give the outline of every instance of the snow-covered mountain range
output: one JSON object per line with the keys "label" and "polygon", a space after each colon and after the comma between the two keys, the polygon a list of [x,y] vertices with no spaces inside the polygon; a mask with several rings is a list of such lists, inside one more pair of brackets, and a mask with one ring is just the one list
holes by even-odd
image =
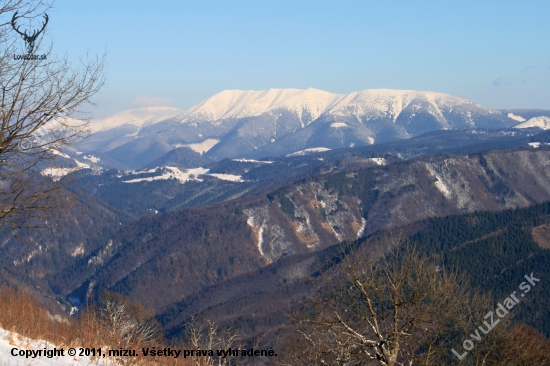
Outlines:
{"label": "snow-covered mountain range", "polygon": [[330,149],[366,145],[411,137],[436,130],[513,127],[524,118],[520,115],[486,108],[464,98],[436,92],[378,89],[342,94],[335,94],[311,88],[306,90],[294,89],[271,89],[264,91],[229,90],[221,92],[183,112],[174,108],[160,107],[128,111],[102,121],[92,121],[91,126],[95,133],[76,149],[81,152],[101,156],[133,169],[140,168],[176,148],[188,149],[217,160],[225,158],[260,158],[268,156],[283,156],[307,149],[325,148]]}

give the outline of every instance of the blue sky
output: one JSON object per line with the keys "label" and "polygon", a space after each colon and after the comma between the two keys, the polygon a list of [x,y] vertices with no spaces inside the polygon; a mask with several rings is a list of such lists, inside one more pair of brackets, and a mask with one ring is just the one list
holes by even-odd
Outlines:
{"label": "blue sky", "polygon": [[55,54],[66,54],[75,61],[89,53],[93,55],[107,51],[107,86],[96,98],[95,117],[99,118],[125,109],[158,104],[187,108],[225,89],[316,88],[336,93],[344,93],[373,88],[428,90],[461,96],[491,108],[550,108],[550,1],[412,1],[322,1],[279,0],[233,1],[102,1],[58,0],[50,11],[48,28]]}

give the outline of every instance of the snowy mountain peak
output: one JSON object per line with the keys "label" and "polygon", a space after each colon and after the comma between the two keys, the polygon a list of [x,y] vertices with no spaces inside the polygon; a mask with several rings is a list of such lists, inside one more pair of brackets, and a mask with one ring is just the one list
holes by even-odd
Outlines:
{"label": "snowy mountain peak", "polygon": [[515,126],[513,127],[518,128],[525,128],[538,127],[544,130],[546,130],[550,129],[550,117],[542,116],[537,116],[539,117],[534,117],[530,119]]}
{"label": "snowy mountain peak", "polygon": [[216,94],[186,111],[170,107],[150,107],[127,110],[105,119],[90,121],[90,128],[92,132],[110,129],[129,124],[139,128],[175,117],[183,123],[190,122],[210,121],[215,122],[223,120],[258,116],[267,113],[275,113],[279,110],[289,111],[297,115],[299,119],[308,124],[327,111],[336,116],[369,114],[389,117],[395,120],[402,110],[413,102],[424,102],[433,106],[434,115],[441,115],[440,106],[449,106],[469,104],[479,106],[463,98],[441,93],[409,90],[377,89],[368,89],[347,94],[336,94],[317,89],[311,88],[305,90],[292,88],[282,89],[271,89],[261,91],[245,90],[226,90]]}
{"label": "snowy mountain peak", "polygon": [[292,89],[271,89],[263,91],[241,90],[227,90],[219,93],[191,108],[188,112],[181,115],[182,122],[202,120],[216,121],[224,119],[235,118],[241,118],[255,116],[282,108],[288,110],[293,111],[301,115],[304,110],[310,114],[310,118],[314,119],[341,99],[342,95],[334,94],[324,91],[311,88],[306,90]]}
{"label": "snowy mountain peak", "polygon": [[381,89],[370,89],[344,94],[335,94],[312,88],[308,89],[231,90],[222,91],[176,116],[179,110],[172,108],[151,108],[127,111],[103,121],[94,121],[103,128],[126,125],[114,131],[96,133],[78,147],[81,151],[101,157],[103,163],[109,157],[133,169],[147,165],[173,149],[180,148],[179,155],[186,156],[195,151],[210,159],[237,158],[261,158],[267,156],[284,156],[297,151],[321,147],[332,149],[367,145],[417,136],[431,131],[479,128],[502,128],[514,126],[519,122],[503,111],[486,108],[466,99],[447,94],[425,91]]}
{"label": "snowy mountain peak", "polygon": [[106,130],[118,127],[127,124],[133,125],[139,128],[165,120],[181,114],[184,110],[176,108],[164,106],[160,106],[156,107],[148,107],[136,109],[132,109],[124,111],[102,120],[92,120],[89,125],[89,127],[92,132],[96,132],[100,130]]}
{"label": "snowy mountain peak", "polygon": [[479,106],[465,99],[458,97],[446,94],[434,92],[405,90],[381,89],[368,89],[361,91],[351,93],[345,96],[331,109],[330,113],[336,115],[363,115],[367,114],[375,116],[386,116],[391,118],[395,121],[401,112],[412,103],[425,103],[431,106],[433,114],[439,117],[443,117],[439,108],[445,106],[452,106],[468,104]]}
{"label": "snowy mountain peak", "polygon": [[219,93],[193,107],[178,117],[182,122],[203,121],[213,121],[258,116],[262,114],[282,109],[296,113],[300,119],[314,120],[327,111],[335,115],[343,115],[372,113],[380,115],[391,116],[395,120],[402,110],[414,101],[419,102],[424,102],[433,106],[434,114],[442,115],[439,106],[448,106],[468,104],[479,106],[463,98],[441,93],[420,91],[383,89],[371,89],[345,94],[335,94],[312,88],[305,90],[289,88],[291,89],[271,89],[263,91],[241,90],[227,90]]}

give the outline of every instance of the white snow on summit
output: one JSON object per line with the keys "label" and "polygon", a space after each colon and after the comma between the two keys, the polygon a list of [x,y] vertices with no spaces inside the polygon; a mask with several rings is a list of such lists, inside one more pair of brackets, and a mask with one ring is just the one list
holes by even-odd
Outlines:
{"label": "white snow on summit", "polygon": [[[341,99],[343,95],[335,94],[312,88],[306,90],[294,89],[270,89],[265,91],[237,90],[226,90],[219,93],[193,107],[187,112],[181,115],[182,122],[201,120],[206,120],[215,121],[232,118],[240,118],[260,115],[267,112],[274,111],[280,108],[292,111],[296,113],[301,117],[305,117],[311,122]],[[303,115],[305,111],[309,115]]]}
{"label": "white snow on summit", "polygon": [[277,113],[278,108],[296,113],[302,121],[302,127],[310,123],[324,113],[329,113],[334,116],[365,115],[389,117],[395,121],[397,117],[412,101],[422,101],[432,106],[428,110],[441,121],[445,120],[440,109],[443,106],[451,108],[461,105],[479,106],[466,99],[442,93],[421,91],[384,89],[371,89],[345,94],[335,94],[312,88],[306,90],[294,89],[270,89],[265,91],[239,90],[229,90],[223,91],[200,103],[177,117],[183,122],[214,121],[220,124],[221,120],[256,116],[266,113]]}
{"label": "white snow on summit", "polygon": [[420,100],[429,103],[432,107],[430,112],[439,119],[445,120],[440,110],[440,106],[453,106],[472,103],[462,98],[442,93],[421,91],[384,89],[369,89],[361,91],[351,93],[345,96],[335,105],[330,110],[330,114],[337,116],[346,116],[351,115],[360,116],[365,115],[389,117],[395,121],[399,115],[411,102]]}
{"label": "white snow on summit", "polygon": [[538,127],[544,130],[546,130],[550,129],[550,117],[542,116],[538,116],[540,117],[534,117],[526,121],[515,126],[513,127],[516,128],[525,128]]}
{"label": "white snow on summit", "polygon": [[[262,91],[244,90],[229,90],[223,91],[182,112],[174,108],[164,107],[152,107],[126,111],[102,121],[92,121],[92,129],[102,129],[75,148],[87,155],[110,156],[101,161],[102,166],[108,164],[111,159],[131,168],[137,168],[151,162],[159,154],[184,146],[214,159],[245,157],[256,160],[265,156],[284,155],[310,148],[325,146],[333,148],[340,148],[366,145],[389,140],[412,137],[432,131],[477,128],[502,128],[517,124],[501,110],[492,110],[460,97],[436,92],[407,90],[371,89],[345,94],[335,94],[312,88],[304,90],[296,89],[271,89]],[[129,152],[136,152],[136,157],[128,157]],[[521,117],[512,115],[516,119]]]}
{"label": "white snow on summit", "polygon": [[133,125],[139,128],[165,120],[180,114],[184,111],[176,108],[161,106],[159,107],[148,107],[136,109],[132,109],[124,111],[102,120],[94,120],[90,121],[89,126],[91,132],[96,132],[102,130],[106,130],[122,126],[122,125],[129,124]]}

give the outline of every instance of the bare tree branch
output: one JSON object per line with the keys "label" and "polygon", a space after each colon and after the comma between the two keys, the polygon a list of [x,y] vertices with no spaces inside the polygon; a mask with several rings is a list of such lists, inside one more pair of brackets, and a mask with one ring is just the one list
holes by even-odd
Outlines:
{"label": "bare tree branch", "polygon": [[[75,202],[75,196],[64,189],[71,179],[56,179],[56,173],[62,170],[65,174],[71,172],[71,168],[58,164],[60,154],[58,150],[87,136],[87,120],[73,118],[82,106],[91,103],[91,99],[104,85],[105,56],[85,59],[79,69],[72,67],[66,56],[60,59],[53,54],[52,47],[43,45],[43,35],[36,41],[35,52],[47,55],[47,60],[14,59],[14,54],[21,53],[20,36],[11,28],[11,21],[1,21],[0,26],[0,227],[13,229],[39,226],[44,218],[55,219],[63,218],[67,206]],[[52,5],[48,2],[32,0],[5,0],[0,5],[0,19],[11,18],[14,12],[18,12],[18,17],[42,18]],[[47,173],[54,176],[52,180]]]}
{"label": "bare tree branch", "polygon": [[[452,361],[451,341],[476,328],[474,321],[479,320],[483,311],[491,307],[489,297],[472,291],[465,278],[452,271],[440,271],[435,260],[420,255],[412,245],[398,236],[387,236],[386,241],[390,252],[373,255],[372,251],[361,249],[339,260],[339,264],[322,275],[318,293],[295,318],[298,330],[304,339],[303,350],[299,351],[299,358],[304,365],[344,365],[377,364],[385,366],[419,365],[440,365]],[[487,358],[493,349],[480,347],[479,355]],[[487,336],[487,345],[492,346],[491,339]]]}

